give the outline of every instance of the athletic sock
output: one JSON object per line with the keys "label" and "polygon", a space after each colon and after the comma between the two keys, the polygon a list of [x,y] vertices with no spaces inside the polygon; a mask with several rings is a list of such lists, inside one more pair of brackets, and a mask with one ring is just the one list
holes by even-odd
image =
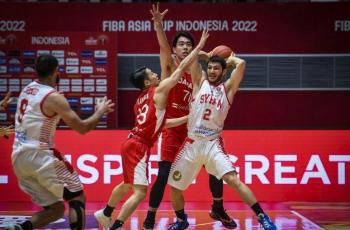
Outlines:
{"label": "athletic sock", "polygon": [[110,229],[116,229],[122,227],[124,223],[123,221],[117,219],[114,223]]}
{"label": "athletic sock", "polygon": [[32,225],[31,221],[28,220],[19,225],[21,226],[23,230],[32,230],[33,229],[33,225]]}
{"label": "athletic sock", "polygon": [[175,213],[178,219],[180,219],[184,221],[185,219],[186,221],[186,216],[184,210],[185,209],[180,209],[182,210],[175,211]]}
{"label": "athletic sock", "polygon": [[212,209],[215,210],[219,210],[223,209],[223,200],[221,199],[219,200],[213,200],[213,202]]}
{"label": "athletic sock", "polygon": [[254,204],[251,206],[251,207],[253,211],[254,211],[257,216],[262,213],[264,213],[264,212],[259,203],[258,202]]}
{"label": "athletic sock", "polygon": [[112,213],[114,209],[114,207],[112,207],[107,204],[103,211],[104,215],[108,217],[111,217]]}
{"label": "athletic sock", "polygon": [[146,220],[154,222],[155,220],[156,212],[154,211],[148,211],[147,213]]}

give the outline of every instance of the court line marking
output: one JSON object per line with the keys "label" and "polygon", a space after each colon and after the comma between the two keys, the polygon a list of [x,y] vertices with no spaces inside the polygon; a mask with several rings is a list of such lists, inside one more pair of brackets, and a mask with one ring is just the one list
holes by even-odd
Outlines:
{"label": "court line marking", "polygon": [[295,215],[302,219],[302,220],[306,221],[310,223],[315,227],[318,229],[323,230],[325,229],[321,227],[309,219],[299,213],[299,212],[291,210],[290,212]]}

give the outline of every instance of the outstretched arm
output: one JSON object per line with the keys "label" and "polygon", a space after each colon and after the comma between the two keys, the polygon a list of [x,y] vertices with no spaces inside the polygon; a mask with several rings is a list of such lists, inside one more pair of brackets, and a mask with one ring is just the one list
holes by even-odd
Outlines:
{"label": "outstretched arm", "polygon": [[170,128],[178,126],[186,123],[188,119],[188,115],[185,116],[177,118],[170,118],[166,119],[165,123],[164,128]]}
{"label": "outstretched arm", "polygon": [[244,76],[245,69],[246,65],[246,63],[243,59],[236,57],[234,53],[233,52],[229,58],[228,57],[227,64],[230,65],[235,66],[235,68],[232,72],[230,78],[224,83],[226,90],[226,92],[229,102],[232,103],[235,94],[238,90],[240,84]]}
{"label": "outstretched arm", "polygon": [[177,83],[186,69],[187,69],[196,58],[197,57],[199,52],[204,46],[206,41],[209,36],[208,30],[204,30],[202,33],[201,39],[197,46],[191,52],[179,65],[169,78],[167,78],[161,81],[159,85],[156,89],[154,97],[154,101],[158,108],[165,108],[165,107],[167,100],[168,94],[172,87],[174,87]]}
{"label": "outstretched arm", "polygon": [[105,97],[104,100],[97,105],[95,113],[88,118],[84,120],[80,119],[80,118],[71,108],[69,104],[64,96],[58,93],[53,93],[46,98],[44,102],[43,106],[45,113],[50,114],[58,114],[69,127],[81,134],[84,134],[95,128],[103,114],[108,113],[114,111],[114,103],[113,103]]}
{"label": "outstretched arm", "polygon": [[153,3],[151,11],[150,12],[152,15],[152,19],[154,22],[154,26],[160,48],[160,54],[161,74],[161,78],[162,80],[170,76],[170,74],[174,71],[176,67],[172,58],[171,53],[171,47],[170,47],[165,33],[163,27],[163,19],[166,14],[168,11],[167,9],[162,12],[159,11],[159,4],[158,2],[155,6]]}

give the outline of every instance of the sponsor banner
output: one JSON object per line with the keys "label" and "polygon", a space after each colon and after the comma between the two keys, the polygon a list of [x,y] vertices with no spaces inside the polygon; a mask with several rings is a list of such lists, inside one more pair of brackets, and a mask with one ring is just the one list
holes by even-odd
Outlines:
{"label": "sponsor banner", "polygon": [[[241,53],[350,53],[350,47],[350,29],[349,2],[331,2],[325,3],[304,2],[291,4],[287,3],[235,4],[200,4],[200,11],[197,3],[187,4],[175,4],[167,3],[161,4],[161,9],[169,9],[164,21],[164,28],[170,39],[178,31],[188,31],[195,35],[197,42],[203,29],[208,27],[212,39],[208,39],[206,49],[213,49],[218,43],[228,45],[235,51]],[[24,33],[30,31],[89,31],[118,33],[118,39],[119,53],[159,53],[149,9],[151,9],[151,3],[138,4],[140,3],[106,5],[102,4],[97,5],[80,3],[74,4],[68,4],[50,3],[46,4],[36,3],[19,3],[3,2],[0,20],[8,23],[3,26],[3,31]],[[39,34],[31,36],[31,44],[36,45],[45,45],[66,46],[72,44],[72,39],[68,36],[61,34],[49,36]],[[94,47],[108,42],[108,38],[101,36],[89,36],[84,41],[85,46]],[[15,37],[1,37],[0,43],[15,42]],[[60,18],[53,14],[46,14],[54,8],[60,13]],[[24,8],[28,9],[18,16],[18,8]],[[95,56],[94,51],[89,57]],[[7,25],[21,25],[16,27]]]}
{"label": "sponsor banner", "polygon": [[[35,72],[35,59],[40,55],[47,54],[51,54],[58,59],[59,65],[60,78],[63,79],[57,89],[63,92],[67,98],[73,97],[91,97],[106,95],[117,102],[116,90],[118,89],[116,76],[117,68],[116,63],[117,43],[116,34],[112,33],[75,31],[69,32],[61,31],[41,31],[43,30],[30,31],[26,30],[26,26],[20,31],[14,30],[10,31],[6,26],[0,31],[0,79],[8,78],[13,80],[4,82],[1,86],[0,92],[13,91],[13,96],[17,96],[21,89],[31,80],[37,78]],[[117,128],[117,110],[107,118],[107,127],[112,128]],[[105,85],[104,89],[94,87],[96,78],[110,78],[109,85]],[[0,121],[0,126],[9,124],[13,122],[15,108],[8,112],[7,121]],[[80,98],[77,98],[77,103],[74,108],[80,116],[83,104],[80,103]],[[12,23],[8,20],[2,21],[3,14],[0,14],[0,22]],[[98,66],[103,70],[99,74],[95,71]],[[106,65],[109,63],[113,63],[113,65]],[[23,20],[23,25],[27,24]],[[83,89],[83,83],[86,85]]]}
{"label": "sponsor banner", "polygon": [[0,92],[6,92],[7,93],[8,92],[7,87],[6,85],[1,85],[0,83]]}
{"label": "sponsor banner", "polygon": [[92,74],[93,72],[93,67],[91,66],[81,66],[80,69],[80,73],[83,74]]}
{"label": "sponsor banner", "polygon": [[80,99],[80,103],[83,104],[93,104],[93,98],[91,97],[83,97],[81,98]]}
{"label": "sponsor banner", "polygon": [[[240,179],[250,187],[260,201],[327,201],[350,202],[350,177],[348,168],[350,167],[350,131],[323,130],[291,131],[271,131],[267,130],[261,131],[233,131],[225,130],[223,134],[224,148],[240,176]],[[114,186],[122,182],[122,162],[120,152],[120,147],[128,135],[128,131],[116,130],[93,131],[83,136],[73,131],[59,130],[56,134],[56,146],[67,158],[78,172],[86,190],[88,200],[92,202],[97,201],[103,202],[107,200]],[[12,146],[12,140],[0,139],[0,145],[5,147],[0,149],[0,159],[2,163],[0,170],[0,175],[7,178],[6,182],[0,183],[0,201],[17,201],[28,200],[27,196],[18,188],[18,184],[11,167],[10,155]],[[185,193],[185,199],[191,201],[211,201],[211,197],[208,182],[208,176],[203,167],[197,178]],[[153,183],[156,178],[157,170],[157,161],[156,146],[151,151],[149,166],[150,183]],[[224,201],[237,201],[241,198],[225,184],[224,195]],[[83,106],[84,113],[91,112],[91,106]],[[170,192],[166,192],[163,200],[168,201]],[[106,191],[97,195],[96,191]],[[200,191],[202,196],[197,196]]]}
{"label": "sponsor banner", "polygon": [[63,50],[52,50],[51,54],[57,58],[63,58],[65,55],[65,51]]}

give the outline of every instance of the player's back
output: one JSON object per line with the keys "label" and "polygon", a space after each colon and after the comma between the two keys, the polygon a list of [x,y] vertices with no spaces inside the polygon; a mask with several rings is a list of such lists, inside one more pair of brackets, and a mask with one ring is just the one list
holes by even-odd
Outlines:
{"label": "player's back", "polygon": [[150,88],[143,90],[138,97],[136,102],[134,106],[135,122],[135,126],[131,131],[132,135],[139,137],[144,143],[145,141],[147,145],[152,146],[157,139],[163,127],[165,114],[165,109],[162,110],[158,109],[154,103],[153,97],[156,87],[150,87]]}
{"label": "player's back", "polygon": [[54,147],[53,138],[54,140],[54,134],[59,117],[56,115],[51,117],[46,115],[45,114],[42,109],[43,103],[46,97],[50,94],[57,91],[50,86],[33,81],[33,82],[26,86],[21,92],[18,99],[17,108],[15,118],[15,129],[16,133],[13,148],[13,156],[22,151],[28,149],[49,149]]}
{"label": "player's back", "polygon": [[223,130],[224,122],[227,116],[230,106],[226,93],[225,88],[223,83],[216,86],[210,84],[208,80],[204,80],[197,94],[194,99],[191,103],[191,107],[189,116],[188,121],[188,136],[193,139],[200,139],[211,140],[219,136]]}

